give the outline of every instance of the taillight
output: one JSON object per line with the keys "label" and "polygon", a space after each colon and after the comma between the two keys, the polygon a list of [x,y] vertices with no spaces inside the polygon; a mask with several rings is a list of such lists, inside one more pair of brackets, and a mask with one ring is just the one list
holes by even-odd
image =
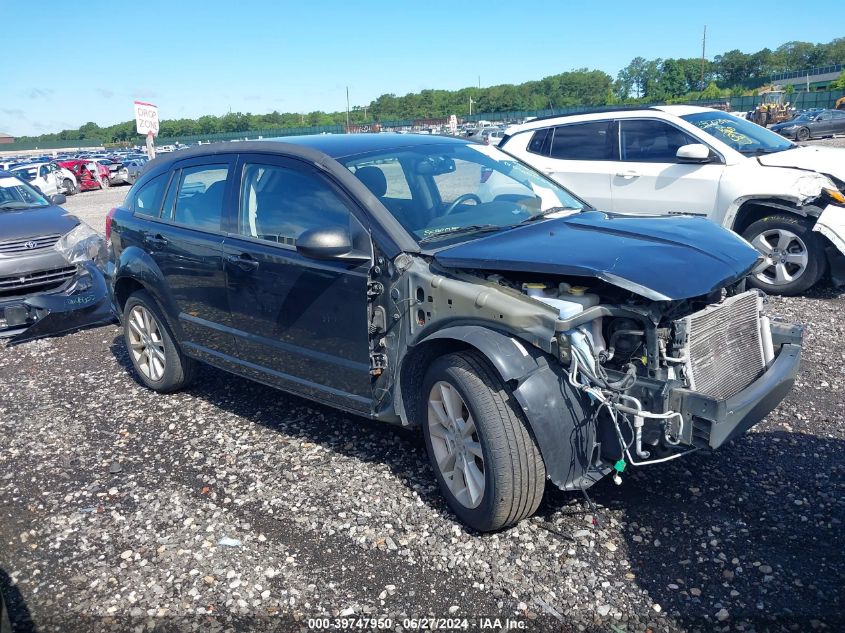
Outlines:
{"label": "taillight", "polygon": [[493,169],[487,168],[482,168],[481,171],[481,176],[480,181],[482,184],[487,182],[487,181],[493,173]]}
{"label": "taillight", "polygon": [[112,229],[112,224],[113,218],[118,208],[112,208],[106,216],[105,223],[105,236],[106,240],[110,240]]}

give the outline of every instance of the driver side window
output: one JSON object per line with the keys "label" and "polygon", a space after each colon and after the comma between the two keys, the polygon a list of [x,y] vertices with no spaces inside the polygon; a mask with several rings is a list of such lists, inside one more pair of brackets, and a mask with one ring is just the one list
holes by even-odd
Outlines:
{"label": "driver side window", "polygon": [[270,164],[249,163],[244,166],[239,219],[239,234],[295,248],[297,238],[306,230],[325,227],[348,226],[351,214],[345,204],[326,182],[315,175],[299,170]]}

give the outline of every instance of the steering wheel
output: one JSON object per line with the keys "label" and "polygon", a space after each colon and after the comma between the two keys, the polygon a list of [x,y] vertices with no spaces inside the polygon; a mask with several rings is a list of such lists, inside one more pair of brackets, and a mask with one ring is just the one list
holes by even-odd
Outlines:
{"label": "steering wheel", "polygon": [[474,200],[477,205],[483,204],[481,200],[476,194],[471,193],[467,193],[460,196],[453,201],[447,208],[443,214],[443,216],[447,216],[451,214],[456,208],[456,207],[462,203],[470,200]]}

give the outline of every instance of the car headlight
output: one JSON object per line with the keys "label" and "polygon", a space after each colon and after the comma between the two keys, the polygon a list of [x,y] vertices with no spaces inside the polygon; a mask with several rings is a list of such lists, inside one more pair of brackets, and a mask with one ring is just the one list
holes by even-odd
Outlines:
{"label": "car headlight", "polygon": [[837,189],[823,188],[822,191],[825,195],[835,202],[839,204],[845,204],[845,195]]}
{"label": "car headlight", "polygon": [[84,222],[80,222],[77,226],[60,238],[56,243],[54,247],[69,263],[74,264],[89,261],[105,261],[106,248],[104,238],[91,227]]}

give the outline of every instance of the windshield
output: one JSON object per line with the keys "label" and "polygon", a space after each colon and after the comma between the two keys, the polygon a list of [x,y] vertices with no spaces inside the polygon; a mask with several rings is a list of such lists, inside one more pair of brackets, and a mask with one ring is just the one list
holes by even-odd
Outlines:
{"label": "windshield", "polygon": [[571,214],[590,207],[557,184],[492,146],[435,142],[429,145],[402,148],[339,159],[349,170],[359,178],[419,243],[436,242],[440,244],[474,233],[499,230],[551,215]]}
{"label": "windshield", "polygon": [[686,115],[681,117],[741,153],[751,156],[777,152],[789,149],[796,146],[774,132],[746,120],[720,112],[713,111]]}
{"label": "windshield", "polygon": [[0,177],[0,211],[16,209],[35,208],[50,206],[50,203],[33,188],[19,179],[14,177]]}

